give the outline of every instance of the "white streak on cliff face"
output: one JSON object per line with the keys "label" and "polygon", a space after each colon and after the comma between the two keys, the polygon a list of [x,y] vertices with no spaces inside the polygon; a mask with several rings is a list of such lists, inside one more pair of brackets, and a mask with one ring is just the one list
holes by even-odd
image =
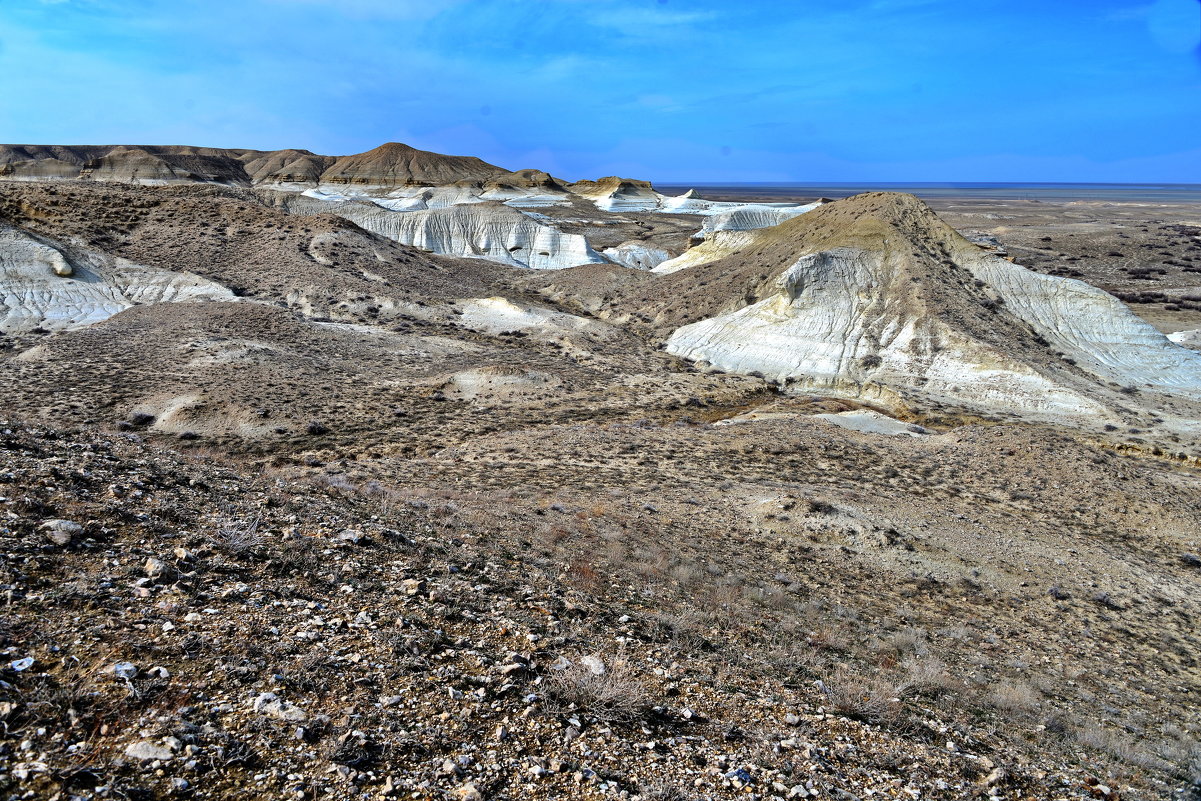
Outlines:
{"label": "white streak on cliff face", "polygon": [[652,270],[659,274],[668,274],[691,267],[719,260],[736,252],[754,241],[754,234],[746,231],[719,231],[705,241],[694,246],[677,257],[661,263]]}
{"label": "white streak on cliff face", "polygon": [[192,274],[140,266],[120,259],[95,259],[95,264],[72,263],[58,246],[15,228],[0,225],[0,332],[23,333],[38,328],[51,331],[81,327],[101,321],[133,305],[155,303],[237,299],[228,289]]}
{"label": "white streak on cliff face", "polygon": [[588,263],[601,263],[605,260],[594,251],[583,236],[564,233],[521,212],[499,203],[485,202],[424,211],[394,212],[359,203],[331,207],[331,211],[353,221],[365,229],[397,241],[437,253],[462,257],[488,259],[513,266],[537,269],[560,269]]}
{"label": "white streak on cliff face", "polygon": [[605,249],[601,253],[608,259],[618,264],[634,269],[650,271],[671,258],[669,253],[665,250],[651,247],[644,242],[628,241],[614,247]]}
{"label": "white streak on cliff face", "polygon": [[705,236],[717,231],[745,231],[774,226],[817,208],[821,204],[813,204],[787,206],[760,204],[749,204],[727,210],[714,213],[705,220],[699,235]]}
{"label": "white streak on cliff face", "polygon": [[958,331],[906,297],[902,288],[889,286],[891,277],[878,255],[843,247],[800,258],[777,279],[777,292],[756,304],[678,328],[667,341],[667,351],[691,360],[704,360],[725,371],[763,374],[765,378],[801,388],[822,388],[851,393],[869,382],[876,387],[898,387],[929,395],[948,397],[975,406],[1018,409],[1030,415],[1044,417],[1101,415],[1105,408],[1069,388],[1060,386],[1028,365]]}
{"label": "white streak on cliff face", "polygon": [[612,329],[602,322],[540,307],[515,303],[503,297],[460,300],[462,313],[459,317],[459,322],[469,328],[496,334],[512,331],[535,331],[552,337],[573,332],[589,332],[600,335],[610,333]]}
{"label": "white streak on cliff face", "polygon": [[1113,296],[1081,281],[1039,274],[1000,258],[983,255],[965,264],[977,278],[991,286],[1000,295],[1009,311],[1027,322],[1057,350],[1072,358],[1080,368],[1109,381],[1201,398],[1201,356],[1178,345],[1137,316]]}

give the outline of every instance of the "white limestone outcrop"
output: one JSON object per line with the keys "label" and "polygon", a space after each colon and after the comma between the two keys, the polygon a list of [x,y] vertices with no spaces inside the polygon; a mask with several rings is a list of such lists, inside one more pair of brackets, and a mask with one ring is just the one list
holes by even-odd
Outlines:
{"label": "white limestone outcrop", "polygon": [[718,231],[745,231],[774,226],[817,208],[821,204],[813,203],[802,205],[751,204],[739,205],[730,209],[713,213],[705,219],[698,237],[703,237]]}
{"label": "white limestone outcrop", "polygon": [[920,437],[930,434],[929,430],[921,426],[904,422],[872,410],[861,409],[835,413],[821,413],[813,416],[847,430],[886,436],[899,436]]}
{"label": "white limestone outcrop", "polygon": [[610,176],[594,181],[580,181],[568,186],[570,191],[593,202],[600,210],[612,212],[628,212],[653,211],[659,208],[662,195],[655,191],[649,182],[625,179],[614,176]]}
{"label": "white limestone outcrop", "polygon": [[351,220],[365,229],[402,243],[437,253],[468,258],[488,259],[512,266],[536,269],[562,269],[587,263],[602,263],[606,260],[593,249],[582,235],[565,233],[515,209],[496,202],[480,202],[437,209],[403,212],[389,211],[372,204],[360,203],[331,204],[329,211]]}
{"label": "white limestone outcrop", "polygon": [[458,317],[459,322],[466,327],[494,334],[516,331],[532,332],[554,337],[574,332],[588,332],[599,335],[609,334],[611,327],[603,322],[527,304],[519,304],[502,297],[464,299],[458,302],[461,313]]}
{"label": "white limestone outcrop", "polygon": [[966,260],[964,266],[998,293],[1008,311],[1028,323],[1058,351],[1074,361],[1078,367],[1107,381],[1193,397],[1201,397],[1201,356],[1177,344],[1136,315],[1117,298],[1082,281],[1037,273],[998,257],[982,254],[978,258]]}
{"label": "white limestone outcrop", "polygon": [[582,181],[569,185],[570,191],[593,202],[600,210],[612,212],[651,212],[675,214],[692,214],[715,218],[714,222],[707,221],[698,237],[719,230],[747,230],[774,225],[816,208],[821,202],[807,204],[785,203],[759,203],[716,201],[700,198],[693,189],[677,196],[669,196],[656,191],[649,182],[610,177],[592,181]]}
{"label": "white limestone outcrop", "polygon": [[696,244],[679,256],[661,263],[651,270],[658,274],[667,274],[719,260],[737,252],[754,241],[754,235],[747,231],[718,231],[703,242]]}
{"label": "white limestone outcrop", "polygon": [[158,303],[237,299],[230,290],[193,274],[141,266],[121,259],[97,256],[73,259],[57,244],[14,227],[0,225],[0,331],[7,333],[24,333],[37,329],[51,331],[82,327],[101,321],[131,306]]}
{"label": "white limestone outcrop", "polygon": [[678,328],[667,341],[668,352],[731,372],[760,374],[772,381],[802,389],[854,390],[870,382],[880,386],[899,386],[988,406],[1009,405],[1048,415],[1100,414],[1102,407],[1075,392],[1058,386],[1031,368],[990,347],[964,337],[941,320],[919,308],[908,308],[903,296],[889,297],[890,282],[879,255],[845,247],[798,258],[776,281],[777,293],[750,306]]}
{"label": "white limestone outcrop", "polygon": [[601,253],[607,258],[615,263],[637,270],[651,271],[672,257],[667,250],[652,247],[643,242],[633,241],[628,241],[611,248],[604,249]]}
{"label": "white limestone outcrop", "polygon": [[666,345],[671,353],[730,372],[755,373],[798,391],[817,389],[889,400],[890,391],[952,400],[973,407],[1008,411],[1035,418],[1098,417],[1107,413],[1076,368],[1108,381],[1195,398],[1201,396],[1201,355],[1179,347],[1132,314],[1113,297],[1082,282],[1040,275],[988,254],[964,259],[962,265],[997,294],[1002,313],[1015,318],[1049,343],[1045,349],[1062,355],[1057,365],[1032,358],[1026,350],[982,337],[961,321],[960,310],[979,302],[969,297],[936,300],[912,287],[913,274],[896,268],[882,253],[838,247],[799,258],[775,279],[775,293],[755,303],[681,327],[671,334]]}
{"label": "white limestone outcrop", "polygon": [[1169,340],[1182,346],[1197,350],[1201,350],[1201,329],[1195,329],[1191,330],[1178,331],[1167,335]]}

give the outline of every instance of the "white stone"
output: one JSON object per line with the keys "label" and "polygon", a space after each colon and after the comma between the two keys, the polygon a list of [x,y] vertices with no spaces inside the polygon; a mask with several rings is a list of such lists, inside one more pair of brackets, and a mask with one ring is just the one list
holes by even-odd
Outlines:
{"label": "white stone", "polygon": [[63,546],[69,545],[75,537],[83,532],[83,526],[75,521],[56,519],[45,521],[41,524],[41,528],[49,540],[56,545]]}
{"label": "white stone", "polygon": [[127,746],[124,753],[128,757],[142,761],[170,761],[174,756],[174,751],[164,746],[157,745],[149,741],[143,740],[131,744]]}

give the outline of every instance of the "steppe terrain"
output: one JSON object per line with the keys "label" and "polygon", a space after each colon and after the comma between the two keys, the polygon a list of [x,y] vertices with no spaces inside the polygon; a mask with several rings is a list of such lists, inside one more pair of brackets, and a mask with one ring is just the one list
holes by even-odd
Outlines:
{"label": "steppe terrain", "polygon": [[638,798],[642,799],[1201,798],[1201,338],[1201,207],[941,199],[875,192],[835,201],[668,195],[637,179],[563,180],[390,144],[358,156],[181,148],[0,146],[0,649],[0,795],[13,799]]}

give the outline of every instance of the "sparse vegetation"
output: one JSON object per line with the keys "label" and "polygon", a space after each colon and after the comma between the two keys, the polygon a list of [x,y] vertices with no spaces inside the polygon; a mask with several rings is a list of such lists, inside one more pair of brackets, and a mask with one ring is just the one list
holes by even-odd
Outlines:
{"label": "sparse vegetation", "polygon": [[[680,361],[657,349],[663,330],[684,322],[705,296],[660,298],[645,275],[597,266],[541,276],[423,254],[326,215],[288,216],[290,196],[226,186],[146,188],[68,184],[0,187],[3,221],[153,266],[193,270],[253,302],[141,306],[88,330],[6,338],[3,378],[9,414],[43,417],[0,424],[0,768],[0,793],[21,798],[475,798],[606,798],[1153,797],[1201,793],[1196,725],[1198,669],[1195,444],[1166,430],[1184,410],[1143,409],[1155,393],[1111,383],[1102,392],[1121,407],[1087,431],[1028,421],[1004,409],[986,415],[913,395],[837,399],[797,379],[778,385]],[[1075,240],[1057,217],[1053,250],[1038,225],[1007,221],[1004,247],[1048,273],[1101,277],[1140,312],[1187,322],[1199,299],[1180,292],[1193,252],[1168,222]],[[999,328],[1007,312],[942,242],[904,248],[979,301],[960,310],[977,325],[1051,359],[1051,343],[1038,333]],[[488,330],[464,324],[466,299],[503,296],[586,318],[582,330]],[[550,210],[592,237],[685,245],[696,221],[638,213],[597,229],[578,208]],[[811,415],[892,408],[899,420],[937,433],[892,437],[838,428]],[[704,292],[760,291],[774,276],[765,260],[706,273]],[[650,296],[633,311],[619,304],[624,281]]]}

